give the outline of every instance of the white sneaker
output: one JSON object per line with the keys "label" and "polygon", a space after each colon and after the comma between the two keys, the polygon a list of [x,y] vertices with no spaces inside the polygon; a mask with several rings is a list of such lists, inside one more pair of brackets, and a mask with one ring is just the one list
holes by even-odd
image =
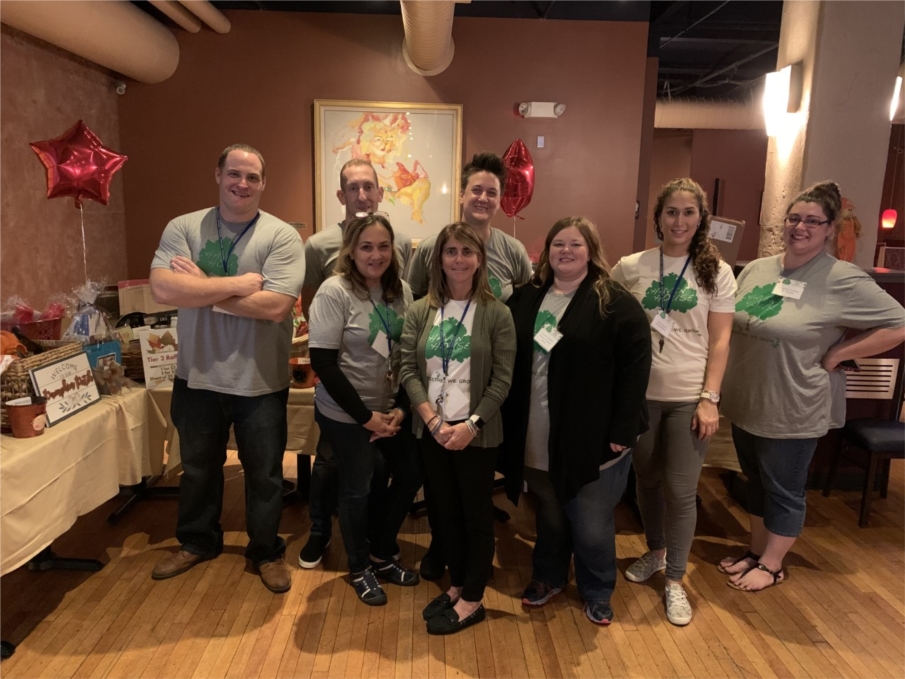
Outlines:
{"label": "white sneaker", "polygon": [[683,586],[680,584],[671,583],[666,586],[664,593],[665,605],[667,618],[673,625],[682,626],[689,624],[692,618],[692,609]]}
{"label": "white sneaker", "polygon": [[659,571],[665,570],[666,566],[666,558],[657,558],[652,551],[648,551],[641,557],[634,562],[625,572],[625,579],[638,583],[644,582]]}

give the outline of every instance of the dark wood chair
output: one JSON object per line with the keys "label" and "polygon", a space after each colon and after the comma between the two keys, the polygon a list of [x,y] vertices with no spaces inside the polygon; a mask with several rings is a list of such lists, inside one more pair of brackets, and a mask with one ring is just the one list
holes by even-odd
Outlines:
{"label": "dark wood chair", "polygon": [[840,432],[839,444],[832,459],[823,493],[827,498],[832,488],[840,458],[852,459],[847,454],[850,449],[859,449],[867,453],[867,460],[860,513],[858,523],[861,528],[868,524],[871,505],[876,485],[877,474],[882,464],[881,497],[887,498],[890,459],[905,459],[905,423],[899,421],[902,404],[902,361],[897,358],[871,358],[858,360],[861,372],[847,374],[846,399],[878,399],[891,401],[885,418],[860,418],[849,420]]}

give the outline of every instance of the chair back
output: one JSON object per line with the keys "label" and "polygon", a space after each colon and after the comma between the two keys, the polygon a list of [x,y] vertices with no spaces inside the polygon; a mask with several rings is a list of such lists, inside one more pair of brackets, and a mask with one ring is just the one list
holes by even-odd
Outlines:
{"label": "chair back", "polygon": [[860,372],[846,372],[846,399],[855,399],[891,400],[888,419],[898,419],[902,401],[902,383],[901,358],[863,358],[857,360]]}

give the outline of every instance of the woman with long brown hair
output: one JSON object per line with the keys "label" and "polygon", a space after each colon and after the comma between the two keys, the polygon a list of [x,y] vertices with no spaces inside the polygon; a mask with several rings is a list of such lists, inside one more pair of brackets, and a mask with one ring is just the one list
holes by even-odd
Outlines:
{"label": "woman with long brown hair", "polygon": [[517,350],[511,393],[503,408],[505,431],[504,445],[507,494],[517,504],[524,480],[536,500],[537,538],[532,559],[532,578],[521,599],[525,606],[541,606],[565,588],[573,553],[576,580],[586,616],[595,624],[608,625],[614,616],[610,601],[617,579],[614,510],[624,491],[636,437],[647,428],[643,401],[650,368],[650,334],[643,310],[622,285],[610,278],[595,225],[585,218],[569,217],[559,221],[550,229],[532,282],[517,289],[507,302],[516,326]]}

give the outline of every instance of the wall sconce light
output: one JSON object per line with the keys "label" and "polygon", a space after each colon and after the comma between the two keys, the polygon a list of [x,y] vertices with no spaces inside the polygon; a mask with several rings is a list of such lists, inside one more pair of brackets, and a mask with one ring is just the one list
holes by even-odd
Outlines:
{"label": "wall sconce light", "polygon": [[881,224],[883,229],[894,229],[897,219],[897,211],[894,209],[887,209],[882,213]]}
{"label": "wall sconce light", "polygon": [[894,121],[899,107],[903,81],[903,73],[905,73],[905,63],[899,68],[899,74],[896,78],[893,95],[890,107],[890,121]]}
{"label": "wall sconce light", "polygon": [[785,67],[778,72],[767,73],[764,92],[763,106],[767,135],[771,137],[779,136],[785,128],[789,113],[796,113],[800,108],[802,93],[802,67],[800,62]]}
{"label": "wall sconce light", "polygon": [[523,102],[518,105],[518,113],[524,118],[557,118],[562,115],[566,108],[565,104],[550,102]]}

